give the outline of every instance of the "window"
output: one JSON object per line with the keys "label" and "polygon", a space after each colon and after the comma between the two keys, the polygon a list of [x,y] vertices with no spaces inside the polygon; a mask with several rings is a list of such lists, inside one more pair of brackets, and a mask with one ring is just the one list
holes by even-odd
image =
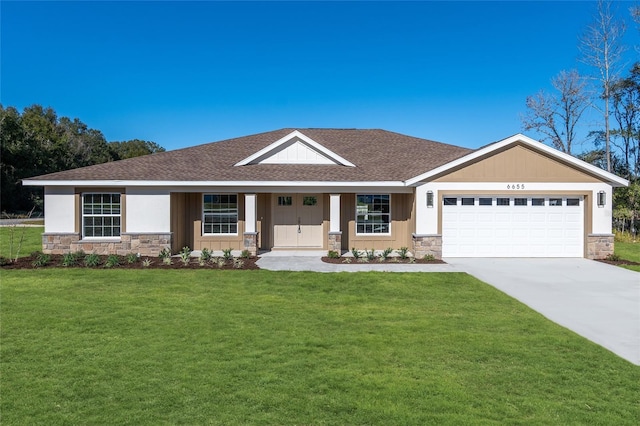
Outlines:
{"label": "window", "polygon": [[510,199],[508,198],[497,198],[496,201],[496,205],[499,206],[509,206],[510,204]]}
{"label": "window", "polygon": [[82,195],[83,207],[82,206],[83,237],[89,238],[96,237],[119,237],[121,230],[121,195],[118,193],[87,193]]}
{"label": "window", "polygon": [[549,198],[549,206],[562,206],[562,199],[560,198]]}
{"label": "window", "polygon": [[303,199],[303,205],[306,206],[313,206],[317,205],[317,197],[315,196],[304,196]]}
{"label": "window", "polygon": [[492,204],[492,198],[479,198],[479,205],[482,206],[491,206]]}
{"label": "window", "polygon": [[474,204],[474,198],[462,198],[462,205],[465,206],[473,206]]}
{"label": "window", "polygon": [[290,196],[278,196],[278,206],[291,206],[292,204],[292,197]]}
{"label": "window", "polygon": [[544,198],[532,198],[532,206],[544,206]]}
{"label": "window", "polygon": [[577,198],[567,198],[566,202],[567,202],[566,206],[579,206],[579,199]]}
{"label": "window", "polygon": [[237,234],[238,209],[237,194],[204,194],[203,199],[203,234]]}
{"label": "window", "polygon": [[517,206],[527,206],[527,198],[515,198],[514,201],[514,205]]}
{"label": "window", "polygon": [[447,197],[448,198],[444,198],[443,203],[445,205],[456,205],[457,203],[457,198],[453,198]]}
{"label": "window", "polygon": [[356,202],[356,234],[386,234],[390,233],[390,195],[386,194],[374,194],[372,195],[357,195]]}

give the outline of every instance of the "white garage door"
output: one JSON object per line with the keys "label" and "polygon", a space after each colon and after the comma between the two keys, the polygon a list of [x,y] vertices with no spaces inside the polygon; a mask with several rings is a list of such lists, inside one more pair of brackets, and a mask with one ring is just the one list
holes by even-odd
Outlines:
{"label": "white garage door", "polygon": [[571,196],[531,196],[527,197],[470,195],[468,196],[447,196],[443,197],[442,216],[443,257],[584,257],[583,243],[584,227],[583,197]]}

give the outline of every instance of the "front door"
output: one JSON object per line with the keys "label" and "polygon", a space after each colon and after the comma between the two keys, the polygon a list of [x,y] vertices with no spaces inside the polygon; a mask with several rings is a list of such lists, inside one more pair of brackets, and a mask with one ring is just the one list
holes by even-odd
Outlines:
{"label": "front door", "polygon": [[274,222],[274,248],[323,248],[323,211],[321,194],[277,194],[274,198],[273,214]]}

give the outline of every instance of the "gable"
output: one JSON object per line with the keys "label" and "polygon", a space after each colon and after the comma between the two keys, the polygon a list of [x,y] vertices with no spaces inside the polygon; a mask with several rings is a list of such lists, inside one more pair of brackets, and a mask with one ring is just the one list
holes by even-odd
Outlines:
{"label": "gable", "polygon": [[474,162],[468,165],[441,176],[433,181],[437,182],[540,182],[600,182],[601,180],[594,176],[526,146],[516,144],[509,148]]}
{"label": "gable", "polygon": [[235,166],[240,166],[260,164],[298,164],[321,165],[338,165],[352,167],[356,166],[335,153],[297,130],[295,130],[252,155],[235,164]]}

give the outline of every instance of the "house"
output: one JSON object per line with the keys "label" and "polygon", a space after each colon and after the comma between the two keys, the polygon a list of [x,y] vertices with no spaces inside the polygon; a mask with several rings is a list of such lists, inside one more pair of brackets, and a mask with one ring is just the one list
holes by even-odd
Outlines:
{"label": "house", "polygon": [[44,187],[46,216],[42,250],[47,253],[84,252],[155,255],[165,247],[175,252],[183,248],[220,250],[227,248],[251,251],[287,249],[346,250],[408,247],[418,258],[428,254],[439,257],[575,257],[602,258],[613,252],[612,217],[612,188],[629,185],[624,179],[519,134],[474,150],[376,129],[284,129],[30,178],[24,184]]}

